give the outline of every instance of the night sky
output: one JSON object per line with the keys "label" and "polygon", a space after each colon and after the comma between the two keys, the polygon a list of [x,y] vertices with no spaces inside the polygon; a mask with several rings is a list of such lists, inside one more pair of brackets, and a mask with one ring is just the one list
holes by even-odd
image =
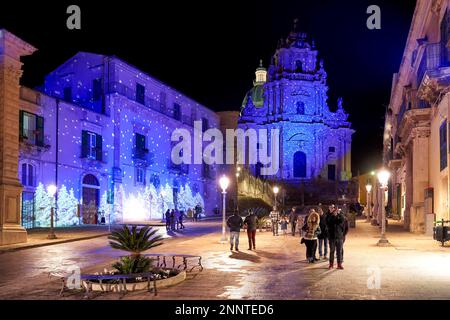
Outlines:
{"label": "night sky", "polygon": [[[381,163],[383,119],[389,99],[393,72],[398,71],[414,9],[415,0],[365,1],[336,0],[256,1],[123,1],[119,4],[115,1],[74,1],[36,1],[28,3],[23,1],[10,1],[3,3],[0,13],[0,25],[40,49],[34,55],[25,59],[23,85],[34,87],[42,83],[44,76],[78,51],[86,51],[116,55],[210,108],[217,111],[239,109],[245,94],[251,87],[255,69],[262,58],[266,67],[280,37],[285,38],[292,27],[294,17],[299,19],[299,28],[312,35],[328,73],[329,97],[329,107],[334,110],[338,96],[344,97],[344,106],[356,131],[353,137],[352,165],[354,174],[371,170]],[[79,4],[82,12],[82,30],[68,30],[66,26],[66,7],[71,4]],[[367,7],[375,3],[381,7],[382,30],[370,30],[366,28]]]}

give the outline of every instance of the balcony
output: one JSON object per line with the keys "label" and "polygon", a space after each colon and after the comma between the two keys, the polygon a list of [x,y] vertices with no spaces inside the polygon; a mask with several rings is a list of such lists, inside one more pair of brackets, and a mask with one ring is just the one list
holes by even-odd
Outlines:
{"label": "balcony", "polygon": [[168,159],[168,162],[167,167],[169,171],[180,174],[188,174],[189,172],[189,165],[185,164],[174,164],[171,159]]}
{"label": "balcony", "polygon": [[417,97],[432,106],[439,104],[440,101],[446,92],[446,88],[450,85],[450,65],[448,49],[447,47],[440,43],[433,43],[426,46],[417,74],[418,85],[419,87]]}

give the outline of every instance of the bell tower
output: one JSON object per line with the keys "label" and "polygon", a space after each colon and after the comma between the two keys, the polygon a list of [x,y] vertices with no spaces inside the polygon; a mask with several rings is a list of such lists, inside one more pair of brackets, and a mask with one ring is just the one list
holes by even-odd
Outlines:
{"label": "bell tower", "polygon": [[19,141],[19,110],[20,88],[19,82],[23,71],[21,70],[22,64],[20,60],[22,56],[32,55],[37,49],[12,34],[4,29],[0,29],[0,245],[19,243],[27,241],[27,234],[25,229],[21,225],[21,198],[22,186],[18,179]]}

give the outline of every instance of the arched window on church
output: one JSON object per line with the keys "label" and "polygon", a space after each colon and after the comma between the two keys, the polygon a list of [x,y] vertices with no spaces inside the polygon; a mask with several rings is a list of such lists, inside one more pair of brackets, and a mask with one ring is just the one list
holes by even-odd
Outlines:
{"label": "arched window on church", "polygon": [[294,170],[294,177],[297,178],[305,178],[306,176],[306,155],[303,151],[299,151],[294,154],[293,168]]}
{"label": "arched window on church", "polygon": [[298,73],[303,72],[303,65],[301,60],[296,60],[295,63],[295,72]]}
{"label": "arched window on church", "polygon": [[300,101],[299,100],[296,104],[297,114],[302,115],[306,114],[305,113],[305,106],[304,102]]}

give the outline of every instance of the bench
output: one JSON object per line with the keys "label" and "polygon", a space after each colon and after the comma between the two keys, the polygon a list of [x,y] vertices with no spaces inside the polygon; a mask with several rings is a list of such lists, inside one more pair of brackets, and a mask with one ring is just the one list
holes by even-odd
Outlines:
{"label": "bench", "polygon": [[[85,282],[85,289],[88,296],[92,291],[92,284],[99,284],[103,292],[110,291],[109,289],[113,288],[112,292],[113,291],[123,292],[125,295],[127,292],[127,280],[133,279],[140,278],[146,279],[147,283],[147,288],[149,292],[153,291],[156,297],[157,293],[156,278],[153,273],[141,273],[137,274],[115,274],[117,275],[107,274],[98,275],[92,274],[84,274],[80,275],[80,282]],[[62,284],[61,289],[59,294],[61,297],[66,288],[68,288],[67,283],[69,276],[73,276],[75,274],[69,272],[61,271],[49,272],[49,277],[55,277],[60,279]],[[117,281],[114,283],[107,283],[111,281]],[[153,281],[153,287],[151,284]]]}
{"label": "bench", "polygon": [[[157,257],[157,267],[162,267],[167,268],[167,262],[166,258],[172,258],[172,269],[175,269],[175,265],[178,270],[182,265],[184,270],[188,270],[188,265],[190,260],[196,260],[196,263],[187,271],[192,272],[196,267],[200,268],[200,271],[203,271],[202,261],[202,257],[197,255],[182,254],[172,253],[154,253],[150,254],[143,254],[143,256],[148,257]],[[176,259],[178,258],[182,260],[181,264],[176,265]]]}

